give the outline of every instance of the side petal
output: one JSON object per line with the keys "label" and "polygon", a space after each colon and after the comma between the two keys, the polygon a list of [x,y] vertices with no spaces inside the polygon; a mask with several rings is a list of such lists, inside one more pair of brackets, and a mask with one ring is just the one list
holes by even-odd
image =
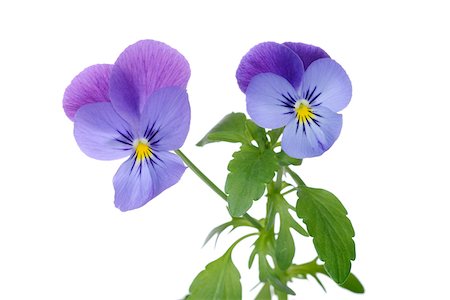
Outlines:
{"label": "side petal", "polygon": [[240,89],[245,93],[249,84],[253,77],[261,73],[274,73],[286,79],[294,88],[298,88],[300,84],[303,75],[304,69],[302,61],[292,50],[285,46],[274,42],[264,42],[253,47],[242,59],[237,69],[236,76]]}
{"label": "side petal", "polygon": [[255,76],[248,86],[246,94],[247,110],[250,116],[255,123],[262,127],[272,129],[281,127],[286,125],[290,120],[295,118],[295,112],[294,107],[298,97],[297,93],[293,86],[283,77],[270,73],[264,73]]}
{"label": "side petal", "polygon": [[75,77],[65,91],[63,99],[63,108],[69,119],[73,120],[75,115],[79,108],[86,104],[101,102],[109,102],[109,80],[112,69],[112,65],[100,64],[88,67]]}
{"label": "side petal", "polygon": [[101,160],[111,160],[125,157],[129,155],[133,152],[133,142],[134,138],[129,128],[129,124],[120,117],[114,110],[111,103],[93,103],[85,105],[79,109],[75,116],[74,123],[74,135],[77,143],[81,150],[87,155],[93,158]]}
{"label": "side petal", "polygon": [[297,119],[292,120],[284,129],[281,147],[289,155],[295,158],[304,158],[320,156],[332,146],[339,136],[342,126],[342,115],[336,113],[325,107],[318,107],[314,109],[314,119],[304,123],[298,122]]}
{"label": "side petal", "polygon": [[338,63],[331,59],[327,58],[323,58],[313,62],[305,72],[301,88],[301,95],[308,100],[312,106],[324,105],[334,112],[338,112],[347,106],[350,101],[352,94],[352,87],[350,79],[343,68]]}
{"label": "side petal", "polygon": [[134,155],[121,165],[114,177],[113,182],[115,190],[115,205],[122,211],[127,211],[141,207],[166,189],[179,181],[186,168],[183,164],[180,158],[173,154],[168,152],[154,152],[151,158],[139,162],[135,161]]}
{"label": "side petal", "polygon": [[140,114],[149,96],[155,91],[161,88],[175,86],[186,88],[188,80],[190,76],[190,68],[186,59],[176,50],[161,42],[150,40],[142,40],[128,47],[124,51],[119,57],[114,65],[111,76],[110,87],[110,97],[114,107],[121,116],[130,123],[138,126]]}
{"label": "side petal", "polygon": [[150,143],[151,147],[157,150],[174,150],[178,149],[183,145],[188,133],[190,124],[190,107],[187,94],[185,90],[177,87],[159,89],[150,96],[142,112],[140,128],[139,130],[140,136],[146,138]]}
{"label": "side petal", "polygon": [[307,69],[312,62],[318,59],[323,58],[329,58],[330,56],[322,49],[318,47],[312,45],[296,42],[286,42],[282,44],[288,47],[298,55],[302,61],[305,69]]}

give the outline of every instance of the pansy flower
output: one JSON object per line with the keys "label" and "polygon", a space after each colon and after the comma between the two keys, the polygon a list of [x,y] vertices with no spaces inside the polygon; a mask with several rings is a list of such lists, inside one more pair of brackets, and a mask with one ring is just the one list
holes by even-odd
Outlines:
{"label": "pansy flower", "polygon": [[343,68],[324,51],[317,47],[300,43],[288,43],[280,44],[272,42],[265,42],[255,46],[244,56],[238,68],[236,75],[240,89],[246,94],[247,110],[250,116],[259,126],[273,129],[285,126],[281,144],[282,149],[289,155],[296,158],[303,158],[319,156],[329,149],[339,136],[342,125],[342,117],[338,112],[347,106],[351,98],[352,92],[351,82]]}
{"label": "pansy flower", "polygon": [[90,157],[101,160],[110,160],[129,157],[119,168],[113,179],[115,191],[115,206],[124,211],[139,208],[169,187],[178,182],[185,170],[185,166],[179,157],[169,151],[182,147],[188,133],[190,121],[190,109],[186,87],[190,74],[189,64],[178,51],[160,42],[149,40],[144,40],[130,46],[120,55],[114,65],[96,65],[89,67],[76,76],[64,93],[63,106],[67,116],[74,121],[74,136],[81,150]]}

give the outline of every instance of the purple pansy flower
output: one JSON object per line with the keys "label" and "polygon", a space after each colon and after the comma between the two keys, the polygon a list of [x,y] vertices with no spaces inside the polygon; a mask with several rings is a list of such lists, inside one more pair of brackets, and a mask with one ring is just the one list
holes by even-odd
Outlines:
{"label": "purple pansy flower", "polygon": [[250,116],[259,126],[273,129],[285,126],[281,144],[282,149],[289,155],[296,158],[303,158],[319,156],[329,149],[339,136],[342,125],[342,116],[338,112],[347,106],[351,98],[352,92],[351,82],[343,68],[324,51],[317,47],[300,43],[288,43],[280,44],[272,42],[265,42],[255,46],[244,56],[238,68],[236,75],[240,89],[246,94],[247,110]]}
{"label": "purple pansy flower", "polygon": [[144,40],[130,46],[121,54],[114,65],[95,65],[86,69],[76,76],[66,90],[63,101],[63,107],[68,117],[74,121],[74,136],[81,150],[90,157],[101,160],[109,160],[129,157],[120,167],[113,179],[115,191],[115,204],[120,210],[125,211],[141,207],[164,190],[178,182],[186,168],[179,157],[169,151],[178,149],[183,145],[189,129],[190,119],[190,109],[186,87],[190,74],[189,64],[178,51],[160,42],[149,40]]}

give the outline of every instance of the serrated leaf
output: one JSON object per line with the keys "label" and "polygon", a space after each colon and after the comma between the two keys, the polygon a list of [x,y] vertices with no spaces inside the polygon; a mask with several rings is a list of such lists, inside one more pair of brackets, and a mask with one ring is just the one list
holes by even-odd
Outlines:
{"label": "serrated leaf", "polygon": [[313,238],[314,245],[321,260],[324,261],[326,270],[332,279],[339,284],[344,283],[350,273],[351,265],[351,261],[355,259],[355,245],[353,240],[354,232],[351,222],[346,216],[347,212],[339,200],[331,193],[325,190],[306,187],[302,187],[299,191],[296,209],[297,215],[302,218],[307,227],[309,233]]}
{"label": "serrated leaf", "polygon": [[260,149],[250,145],[243,145],[239,151],[234,153],[233,157],[228,166],[229,173],[226,180],[225,191],[228,195],[228,202],[230,214],[234,217],[242,216],[252,205],[253,200],[257,200],[263,196],[265,189],[265,184],[271,181],[278,166],[275,154],[271,149]]}
{"label": "serrated leaf", "polygon": [[266,283],[264,285],[256,297],[255,300],[270,300],[272,299],[271,294],[270,288],[270,284]]}
{"label": "serrated leaf", "polygon": [[260,148],[265,148],[267,143],[268,143],[267,136],[264,128],[262,128],[255,124],[252,120],[248,119],[246,122],[247,129],[249,133],[252,137],[257,143]]}
{"label": "serrated leaf", "polygon": [[189,300],[203,300],[207,299],[214,300],[238,300],[242,298],[242,289],[240,281],[240,275],[231,258],[231,249],[229,249],[223,256],[207,265],[205,269],[197,275],[189,289],[190,293]]}
{"label": "serrated leaf", "polygon": [[197,143],[197,146],[203,146],[210,143],[222,141],[236,143],[238,142],[243,143],[251,143],[251,138],[247,132],[246,123],[247,119],[244,113],[231,113],[227,115],[215,126]]}

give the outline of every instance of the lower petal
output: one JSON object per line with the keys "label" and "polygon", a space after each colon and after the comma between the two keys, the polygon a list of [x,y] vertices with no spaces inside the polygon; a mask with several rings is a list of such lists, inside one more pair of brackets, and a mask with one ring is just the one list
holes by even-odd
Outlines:
{"label": "lower petal", "polygon": [[169,152],[154,152],[151,157],[140,162],[136,161],[134,156],[130,157],[127,161],[122,164],[114,177],[113,182],[115,190],[115,205],[122,211],[127,211],[141,207],[165,190],[179,181],[186,168],[179,157]]}
{"label": "lower petal", "polygon": [[320,156],[332,146],[339,136],[342,126],[342,115],[336,113],[324,107],[316,107],[313,112],[315,113],[314,119],[303,123],[295,119],[288,124],[284,130],[282,140],[282,149],[289,155],[295,158],[304,158]]}

